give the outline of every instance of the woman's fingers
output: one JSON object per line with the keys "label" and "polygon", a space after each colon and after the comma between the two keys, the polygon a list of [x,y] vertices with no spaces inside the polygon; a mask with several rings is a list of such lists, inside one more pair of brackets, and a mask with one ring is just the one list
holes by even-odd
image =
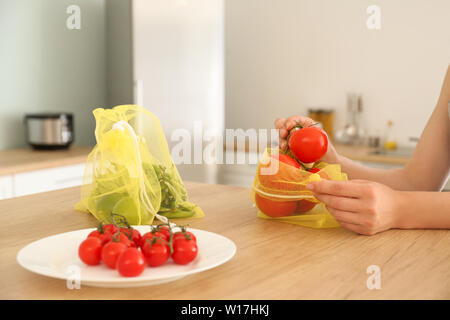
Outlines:
{"label": "woman's fingers", "polygon": [[278,129],[284,129],[285,127],[285,125],[286,119],[282,118],[277,118],[275,121],[275,128]]}
{"label": "woman's fingers", "polygon": [[279,133],[279,147],[282,149],[286,149],[287,145],[287,143],[286,139],[291,129],[298,124],[300,124],[303,126],[308,126],[314,124],[313,120],[309,118],[300,116],[292,116],[286,119],[282,118],[277,118],[274,123],[276,129],[278,129]]}
{"label": "woman's fingers", "polygon": [[329,207],[331,208],[327,208],[328,210],[334,217],[339,223],[346,223],[350,224],[361,225],[360,216],[358,213],[346,211],[341,210],[333,208]]}
{"label": "woman's fingers", "polygon": [[333,208],[339,210],[351,212],[359,212],[364,209],[363,203],[359,199],[355,198],[351,198],[343,196],[336,196],[327,194],[319,193],[314,193],[314,195],[317,199],[325,204],[329,208]]}
{"label": "woman's fingers", "polygon": [[303,126],[309,126],[314,124],[313,120],[309,118],[300,116],[292,116],[286,119],[282,118],[278,118],[276,119],[274,124],[276,129],[279,129],[280,135],[283,138],[287,137],[289,131],[298,124],[302,125]]}
{"label": "woman's fingers", "polygon": [[312,182],[307,185],[306,188],[312,191],[316,194],[325,194],[329,195],[345,197],[354,198],[358,198],[363,195],[362,191],[361,184],[357,183],[353,183],[352,181],[337,181],[322,179],[324,180]]}
{"label": "woman's fingers", "polygon": [[286,126],[287,130],[291,130],[292,128],[298,124],[299,124],[305,127],[312,125],[315,123],[313,120],[307,117],[299,116],[293,116],[286,119]]}
{"label": "woman's fingers", "polygon": [[285,129],[279,129],[279,135],[280,137],[285,139],[287,137],[288,133],[289,132]]}

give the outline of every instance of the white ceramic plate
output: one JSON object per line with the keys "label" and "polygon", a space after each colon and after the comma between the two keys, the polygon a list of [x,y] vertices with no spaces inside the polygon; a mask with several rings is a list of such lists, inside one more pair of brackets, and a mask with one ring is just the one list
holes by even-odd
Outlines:
{"label": "white ceramic plate", "polygon": [[[103,287],[136,287],[153,285],[173,281],[181,278],[190,274],[201,272],[218,266],[226,262],[233,257],[236,251],[236,245],[229,239],[217,234],[201,230],[188,228],[196,236],[199,251],[195,260],[187,265],[177,265],[170,259],[165,265],[153,268],[149,267],[138,277],[121,277],[117,270],[110,269],[103,264],[96,266],[87,266],[78,258],[78,246],[94,228],[74,231],[50,236],[34,242],[21,249],[17,256],[17,260],[20,265],[31,272],[50,277],[72,281],[80,281],[81,285]],[[135,226],[142,234],[150,230],[149,226]]]}

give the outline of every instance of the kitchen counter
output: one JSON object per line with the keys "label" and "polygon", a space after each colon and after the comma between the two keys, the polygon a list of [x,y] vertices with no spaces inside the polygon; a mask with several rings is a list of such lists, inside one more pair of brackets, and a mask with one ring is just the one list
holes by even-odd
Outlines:
{"label": "kitchen counter", "polygon": [[[234,258],[219,267],[183,278],[174,282],[148,287],[118,289],[81,286],[80,290],[68,290],[64,280],[53,279],[32,273],[20,267],[16,260],[17,252],[30,242],[55,234],[96,226],[96,220],[89,214],[74,211],[73,207],[80,197],[80,188],[73,188],[0,201],[0,299],[317,299],[450,299],[450,230],[391,230],[371,237],[358,235],[341,228],[318,230],[257,218],[255,209],[250,201],[248,188],[212,184],[186,183],[191,200],[201,206],[206,216],[200,219],[180,220],[180,224],[188,223],[191,227],[219,233],[233,240],[237,246],[237,252]],[[381,290],[369,290],[366,285],[369,275],[366,271],[372,264],[381,268]]]}
{"label": "kitchen counter", "polygon": [[[380,148],[370,147],[363,145],[350,145],[336,142],[332,142],[338,153],[346,157],[356,161],[368,162],[384,164],[399,165],[405,165],[408,161],[414,151],[414,147],[399,147],[399,150],[394,151],[380,152]],[[235,151],[236,152],[255,153],[264,152],[265,147],[261,149],[259,146],[250,146],[247,138],[244,147],[238,148],[236,140],[231,144],[225,147],[225,150],[229,152]]]}
{"label": "kitchen counter", "polygon": [[395,152],[377,153],[377,148],[368,147],[366,146],[360,146],[348,145],[333,143],[336,149],[339,154],[344,156],[353,160],[360,161],[378,163],[400,165],[405,165],[408,161],[410,157],[403,155],[395,154]]}
{"label": "kitchen counter", "polygon": [[[88,154],[92,151],[92,147],[88,146],[73,146],[67,150],[42,151],[34,150],[30,148],[25,148],[0,151],[0,176],[50,168],[81,163],[85,162]],[[356,160],[371,162],[405,165],[408,160],[408,157],[380,154],[372,154],[376,149],[362,146],[353,146],[338,144],[334,144],[339,153],[351,159]]]}
{"label": "kitchen counter", "polygon": [[87,156],[92,149],[92,147],[84,146],[73,146],[66,150],[56,150],[48,151],[34,150],[30,148],[13,149],[0,151],[0,176],[4,175],[8,175],[37,170],[82,163],[86,161]]}

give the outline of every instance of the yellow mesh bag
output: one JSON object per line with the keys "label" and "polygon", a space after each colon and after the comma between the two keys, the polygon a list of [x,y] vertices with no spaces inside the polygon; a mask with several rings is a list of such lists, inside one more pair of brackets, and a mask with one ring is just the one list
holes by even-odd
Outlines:
{"label": "yellow mesh bag", "polygon": [[95,136],[97,141],[96,145],[88,156],[81,192],[81,200],[74,208],[79,211],[90,212],[100,221],[109,223],[113,220],[111,213],[123,215],[131,225],[151,224],[155,217],[164,222],[173,218],[196,218],[204,216],[202,210],[194,204],[188,201],[187,193],[178,171],[172,160],[166,140],[158,118],[153,114],[140,106],[132,105],[123,105],[110,109],[97,108],[93,112],[96,122]]}
{"label": "yellow mesh bag", "polygon": [[258,208],[258,217],[266,219],[271,219],[283,222],[315,228],[326,228],[339,227],[338,223],[326,208],[324,204],[320,203],[306,187],[309,182],[318,181],[322,179],[339,180],[347,180],[347,175],[341,172],[340,165],[321,162],[315,166],[321,170],[316,173],[311,173],[286,164],[273,157],[272,154],[278,154],[278,150],[268,148],[264,153],[258,165],[251,193],[251,199],[256,204],[256,197],[260,197],[273,201],[285,202],[286,201],[298,201],[306,200],[317,204],[309,211],[298,213],[294,212],[292,215],[280,217],[271,217],[265,214]]}

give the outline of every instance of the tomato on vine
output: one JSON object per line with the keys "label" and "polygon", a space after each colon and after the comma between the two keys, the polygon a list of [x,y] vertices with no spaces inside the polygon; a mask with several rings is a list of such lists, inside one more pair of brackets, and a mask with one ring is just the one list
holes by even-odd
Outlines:
{"label": "tomato on vine", "polygon": [[273,200],[263,197],[256,193],[255,198],[256,205],[260,211],[267,215],[271,217],[278,217],[289,216],[294,212],[297,207],[297,201],[283,201]]}
{"label": "tomato on vine", "polygon": [[103,246],[103,248],[101,254],[101,259],[103,263],[107,266],[112,269],[116,268],[118,258],[122,252],[126,250],[127,246],[123,243],[122,242],[110,241],[110,242]]}
{"label": "tomato on vine", "polygon": [[100,239],[102,243],[102,245],[104,245],[109,242],[112,238],[112,234],[108,233],[102,233],[98,230],[94,230],[87,236],[90,237],[95,237]]}
{"label": "tomato on vine", "polygon": [[298,125],[291,130],[288,137],[288,147],[296,159],[304,163],[312,163],[317,161],[324,156],[327,150],[328,146],[328,138],[325,132],[321,129],[315,126],[305,127]]}
{"label": "tomato on vine", "polygon": [[104,234],[105,233],[114,234],[118,231],[118,227],[116,225],[112,224],[105,224],[107,225],[103,225],[100,227]]}
{"label": "tomato on vine", "polygon": [[301,168],[301,166],[296,160],[289,156],[284,154],[280,154],[276,155],[272,155],[272,158],[274,158],[288,165],[292,166],[296,168]]}
{"label": "tomato on vine", "polygon": [[303,213],[312,210],[317,204],[317,203],[307,200],[303,199],[298,201],[297,206],[295,210],[295,213]]}
{"label": "tomato on vine", "polygon": [[100,263],[101,259],[102,243],[100,239],[96,237],[88,237],[81,243],[79,247],[78,252],[80,258],[85,264],[90,265],[97,265]]}
{"label": "tomato on vine", "polygon": [[164,239],[157,237],[155,237],[150,240],[148,238],[142,247],[142,252],[147,261],[148,265],[152,267],[162,266],[170,257],[170,248],[168,243]]}
{"label": "tomato on vine", "polygon": [[158,231],[166,241],[169,241],[171,233],[171,229],[167,226],[163,225],[158,225],[157,228]]}
{"label": "tomato on vine", "polygon": [[122,276],[129,277],[134,277],[139,275],[145,270],[146,264],[145,257],[139,249],[133,247],[129,247],[124,250],[119,256],[117,260],[117,266],[116,264],[117,269]]}
{"label": "tomato on vine", "polygon": [[182,238],[186,238],[186,235],[195,242],[197,242],[197,239],[193,233],[188,231],[187,232],[185,228],[182,228],[182,231],[174,233],[173,238],[172,240],[175,241],[177,239]]}
{"label": "tomato on vine", "polygon": [[137,230],[131,227],[122,227],[121,226],[120,231],[127,235],[128,238],[132,238],[131,239],[134,243],[136,247],[138,247],[140,246],[141,236],[140,232]]}
{"label": "tomato on vine", "polygon": [[189,238],[186,234],[185,237],[180,237],[174,240],[173,241],[173,250],[172,257],[173,261],[177,264],[181,264],[182,265],[187,264],[194,260],[198,252],[198,248],[196,242],[192,239],[187,239]]}

